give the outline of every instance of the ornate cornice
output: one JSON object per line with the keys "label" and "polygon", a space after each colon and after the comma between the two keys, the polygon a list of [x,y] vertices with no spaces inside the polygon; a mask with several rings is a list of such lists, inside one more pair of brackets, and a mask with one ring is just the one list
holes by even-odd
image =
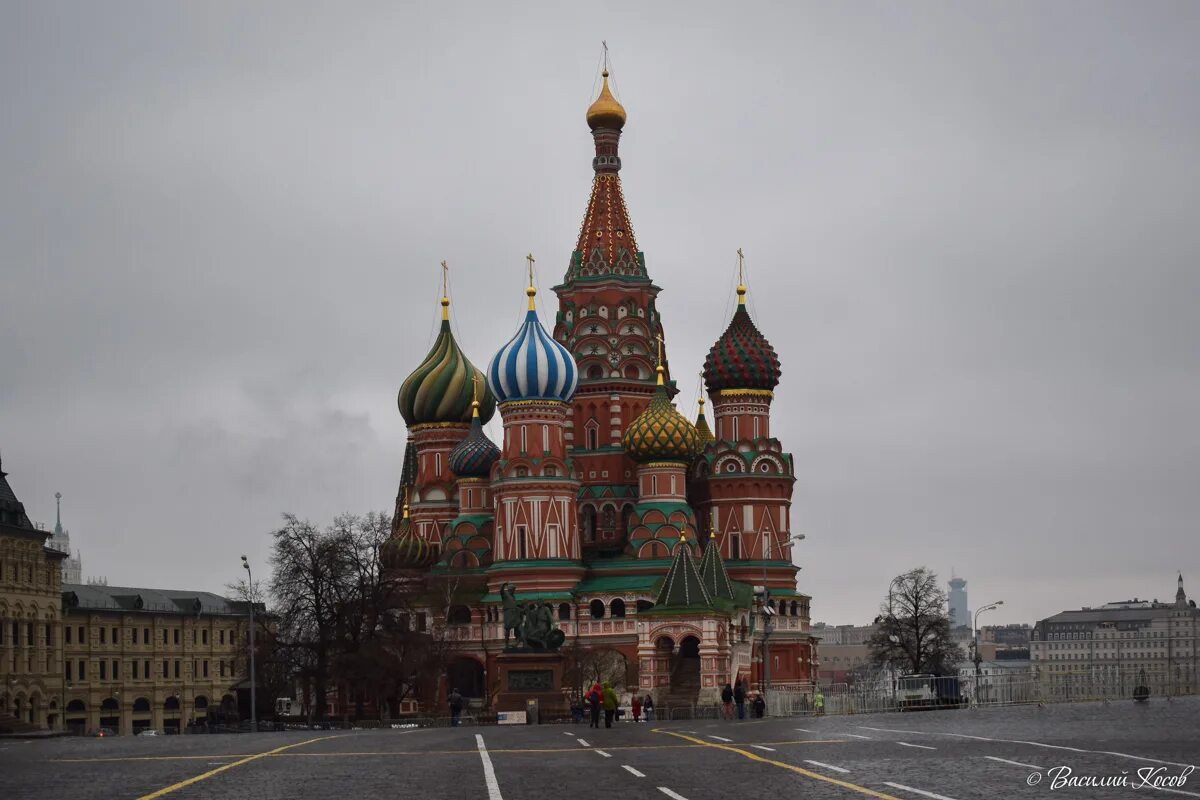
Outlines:
{"label": "ornate cornice", "polygon": [[747,396],[773,398],[773,391],[764,389],[743,388],[739,389],[723,389],[718,391],[717,395],[721,397],[728,397]]}

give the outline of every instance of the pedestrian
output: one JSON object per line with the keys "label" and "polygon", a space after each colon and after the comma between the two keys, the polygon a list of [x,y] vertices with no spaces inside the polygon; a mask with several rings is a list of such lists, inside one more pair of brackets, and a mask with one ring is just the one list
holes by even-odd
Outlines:
{"label": "pedestrian", "polygon": [[760,691],[756,693],[753,703],[754,716],[760,719],[764,717],[766,705],[765,698],[762,692]]}
{"label": "pedestrian", "polygon": [[601,685],[598,682],[593,685],[585,699],[589,702],[590,716],[589,728],[599,728],[600,713],[601,703],[603,698]]}
{"label": "pedestrian", "polygon": [[602,697],[602,701],[604,709],[605,724],[605,728],[611,728],[612,724],[618,705],[618,699],[609,682],[603,683]]}
{"label": "pedestrian", "polygon": [[636,723],[641,721],[642,703],[640,698],[635,693],[631,700],[631,708],[633,720]]}
{"label": "pedestrian", "polygon": [[451,716],[451,727],[458,727],[463,706],[463,698],[458,689],[454,687],[448,697],[449,708]]}
{"label": "pedestrian", "polygon": [[820,716],[824,716],[824,708],[825,700],[824,696],[820,690],[816,688],[814,696],[814,703],[815,715]]}
{"label": "pedestrian", "polygon": [[745,710],[746,692],[743,683],[739,681],[733,691],[733,699],[736,706],[738,720],[745,720]]}
{"label": "pedestrian", "polygon": [[573,724],[577,724],[582,722],[584,710],[583,703],[577,694],[572,699],[570,706]]}
{"label": "pedestrian", "polygon": [[722,703],[721,712],[723,720],[732,720],[734,693],[732,685],[727,682],[721,692],[721,699]]}
{"label": "pedestrian", "polygon": [[653,722],[655,718],[655,711],[653,698],[647,693],[642,703],[642,708],[647,722]]}

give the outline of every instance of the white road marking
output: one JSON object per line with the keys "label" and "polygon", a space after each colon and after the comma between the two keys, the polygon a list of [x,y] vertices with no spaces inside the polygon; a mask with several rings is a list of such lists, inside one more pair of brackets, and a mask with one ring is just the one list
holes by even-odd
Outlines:
{"label": "white road marking", "polygon": [[494,768],[481,734],[476,734],[477,744],[483,766],[484,776],[488,791],[489,800],[503,800],[497,781]]}
{"label": "white road marking", "polygon": [[891,782],[884,782],[885,785],[898,789],[915,793],[936,800],[954,800],[956,799],[942,795]]}
{"label": "white road marking", "polygon": [[801,728],[796,728],[795,730],[803,732],[811,733],[815,733],[815,731],[809,729]]}
{"label": "white road marking", "polygon": [[568,731],[564,731],[563,734],[567,736],[574,736],[573,732]]}
{"label": "white road marking", "polygon": [[659,790],[674,800],[686,800],[688,799],[666,787],[659,786],[661,787],[657,787]]}
{"label": "white road marking", "polygon": [[751,745],[754,749],[758,749],[764,751],[771,752],[775,752],[775,749],[770,747],[759,745]]}
{"label": "white road marking", "polygon": [[611,758],[610,754],[602,750],[597,749],[597,750],[593,751],[595,752],[606,758]]}
{"label": "white road marking", "polygon": [[811,760],[805,760],[805,763],[835,771],[841,773],[849,773],[851,770],[822,762]]}
{"label": "white road marking", "polygon": [[708,737],[719,741],[728,743],[734,741],[731,739],[714,735],[710,735]]}
{"label": "white road marking", "polygon": [[854,738],[866,740],[870,740],[871,737],[847,733],[843,734],[842,735]]}
{"label": "white road marking", "polygon": [[642,778],[646,777],[645,774],[639,771],[631,766],[627,765],[622,765],[623,769],[627,771],[637,777]]}
{"label": "white road marking", "polygon": [[591,747],[591,745],[585,740],[581,738],[577,738],[577,740],[582,746],[587,747]]}
{"label": "white road marking", "polygon": [[1058,750],[1062,750],[1080,753],[1109,755],[1153,763],[1182,767],[1187,767],[1192,765],[1179,762],[1175,762],[1111,751],[1098,751],[1032,741],[1001,739],[939,731],[920,731],[876,728],[867,726],[857,726],[863,729],[885,732],[925,735],[940,735],[998,743],[1019,744]]}
{"label": "white road marking", "polygon": [[923,745],[919,745],[901,741],[897,741],[896,744],[912,748],[926,749],[933,750],[937,748]]}
{"label": "white road marking", "polygon": [[1041,766],[1018,762],[992,756],[984,756],[984,758],[995,761],[1037,770],[1043,771],[1047,768]]}

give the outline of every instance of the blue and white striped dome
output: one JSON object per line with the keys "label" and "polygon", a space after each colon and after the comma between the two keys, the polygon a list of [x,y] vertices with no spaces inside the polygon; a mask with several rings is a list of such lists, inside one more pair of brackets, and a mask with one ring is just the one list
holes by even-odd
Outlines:
{"label": "blue and white striped dome", "polygon": [[530,306],[524,322],[514,337],[495,354],[487,369],[487,382],[499,402],[513,400],[547,399],[568,402],[574,395],[578,382],[577,366],[571,353],[548,334],[540,323],[530,293]]}

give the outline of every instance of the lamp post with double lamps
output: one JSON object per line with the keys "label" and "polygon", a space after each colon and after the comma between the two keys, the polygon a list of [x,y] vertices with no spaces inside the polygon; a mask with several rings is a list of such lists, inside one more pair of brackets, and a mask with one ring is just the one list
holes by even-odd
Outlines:
{"label": "lamp post with double lamps", "polygon": [[[761,605],[761,609],[764,619],[763,628],[762,661],[763,665],[761,689],[765,700],[766,694],[770,687],[770,663],[769,638],[774,626],[775,609],[770,605],[771,599],[770,591],[767,585],[767,571],[766,558],[764,553],[763,570],[763,585],[755,590]],[[790,536],[778,545],[782,548],[806,538],[806,534],[801,533]]]}
{"label": "lamp post with double lamps", "polygon": [[975,703],[978,704],[980,700],[980,679],[982,658],[979,649],[979,637],[978,618],[981,613],[992,610],[1002,605],[1005,601],[1001,600],[986,605],[976,610],[974,617],[973,629],[974,637],[975,689]]}
{"label": "lamp post with double lamps", "polygon": [[251,715],[251,732],[257,732],[256,699],[255,641],[254,596],[251,569],[246,555],[242,554],[241,558],[242,564],[248,575],[247,584],[247,589],[249,612],[249,664]]}

